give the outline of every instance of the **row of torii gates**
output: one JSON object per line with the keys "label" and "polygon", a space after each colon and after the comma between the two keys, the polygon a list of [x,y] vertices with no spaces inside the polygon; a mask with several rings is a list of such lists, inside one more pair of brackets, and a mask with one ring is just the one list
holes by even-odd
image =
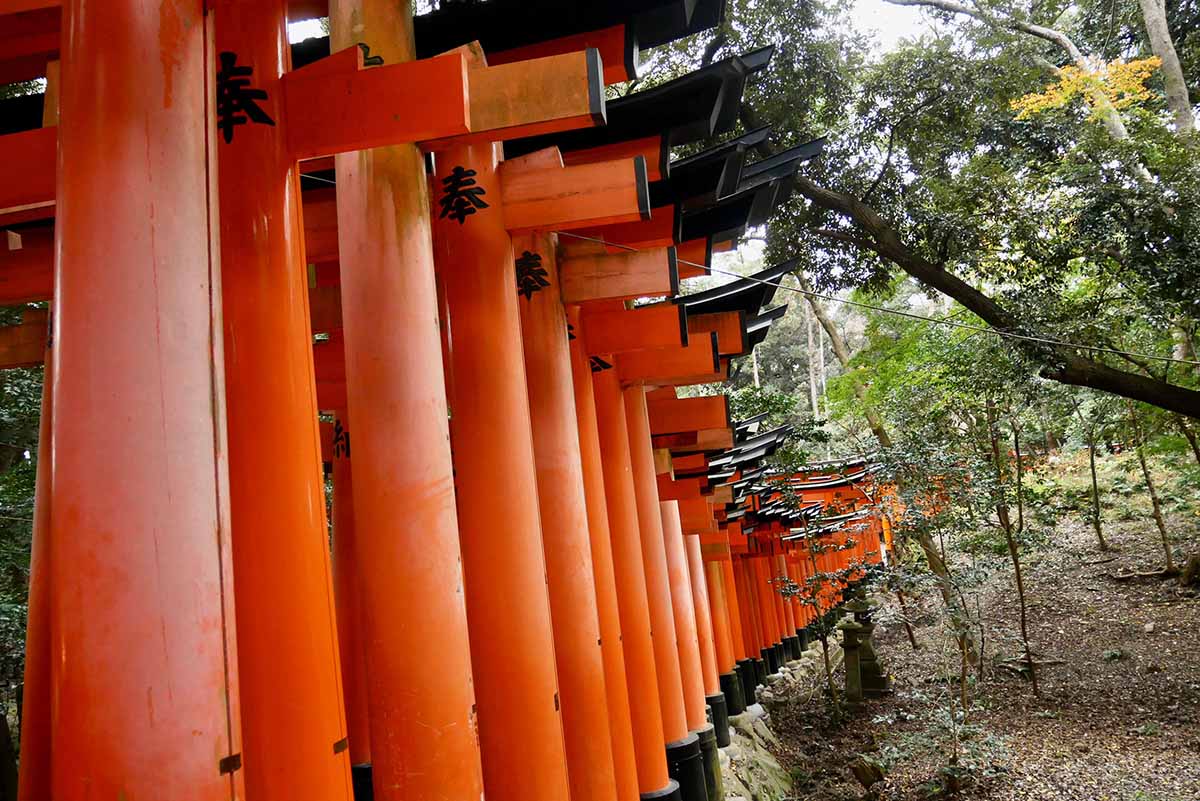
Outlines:
{"label": "row of torii gates", "polygon": [[[0,83],[45,77],[45,92],[0,102],[0,305],[29,304],[23,324],[0,329],[0,368],[46,363],[21,741],[20,798],[30,801],[202,799],[470,801],[603,801],[664,798],[704,801],[714,790],[714,749],[765,675],[796,651],[800,634],[880,552],[878,518],[858,477],[770,476],[760,465],[788,432],[731,424],[725,397],[677,398],[675,387],[723,381],[783,311],[764,308],[788,264],[709,292],[681,296],[679,287],[787,198],[796,168],[821,150],[818,140],[748,164],[763,129],[671,162],[670,149],[729,133],[748,77],[768,66],[770,47],[719,62],[677,80],[606,103],[604,87],[635,76],[639,51],[715,26],[725,13],[723,0],[502,1],[454,5],[415,19],[395,0],[108,0],[0,0]],[[839,574],[810,606],[785,598],[776,585],[786,576],[799,585],[821,570]],[[287,20],[329,14],[331,37],[288,46]],[[333,471],[332,555],[321,464]]]}

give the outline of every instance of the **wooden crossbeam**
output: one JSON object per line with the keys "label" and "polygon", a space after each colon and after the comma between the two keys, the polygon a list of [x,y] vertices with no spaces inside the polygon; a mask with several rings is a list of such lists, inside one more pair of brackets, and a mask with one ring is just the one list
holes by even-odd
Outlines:
{"label": "wooden crossbeam", "polygon": [[680,243],[677,247],[678,256],[680,265],[680,275],[681,279],[704,276],[711,274],[710,268],[712,251],[711,242],[708,238],[699,238]]}
{"label": "wooden crossbeam", "polygon": [[658,485],[660,501],[666,501],[675,500],[680,501],[702,499],[702,488],[700,479],[690,478],[671,480],[669,476],[658,475]]}
{"label": "wooden crossbeam", "polygon": [[13,234],[0,243],[0,305],[9,305],[48,300],[53,296],[53,231],[38,231]]}
{"label": "wooden crossbeam", "polygon": [[287,118],[286,136],[291,155],[300,160],[389,145],[468,134],[471,128],[467,58],[460,52],[427,59],[364,69],[362,50],[355,45],[285,75],[282,81]]}
{"label": "wooden crossbeam", "polygon": [[317,333],[329,333],[339,331],[342,327],[341,291],[339,286],[317,286],[309,289],[309,301],[312,332]]}
{"label": "wooden crossbeam", "polygon": [[454,51],[464,57],[472,68],[468,70],[469,132],[451,137],[442,136],[422,141],[421,146],[427,150],[439,150],[476,141],[489,142],[547,134],[604,124],[606,120],[602,63],[598,51],[594,49],[494,66],[483,66],[474,45]]}
{"label": "wooden crossbeam", "polygon": [[674,304],[658,303],[625,310],[592,312],[589,307],[584,307],[583,321],[586,334],[586,349],[589,355],[619,354],[633,351],[667,347],[680,347],[688,344],[685,308]]}
{"label": "wooden crossbeam", "polygon": [[303,192],[303,216],[306,259],[308,263],[332,262],[338,260],[338,231],[336,190],[332,187]]}
{"label": "wooden crossbeam", "polygon": [[708,460],[706,455],[702,453],[673,456],[673,469],[676,475],[694,473],[701,473],[707,471],[707,464]]}
{"label": "wooden crossbeam", "polygon": [[23,312],[22,322],[18,325],[0,327],[0,369],[8,369],[41,365],[44,359],[48,332],[48,309],[28,309]]}
{"label": "wooden crossbeam", "polygon": [[673,454],[687,454],[705,451],[724,450],[733,446],[733,434],[732,429],[722,428],[656,436],[652,437],[654,447],[662,447],[669,448]]}
{"label": "wooden crossbeam", "polygon": [[689,345],[676,348],[666,348],[622,354],[616,357],[617,372],[623,383],[633,385],[658,384],[676,384],[676,379],[708,374],[715,376],[720,372],[720,363],[715,334],[706,338],[696,337],[690,339]]}
{"label": "wooden crossbeam", "polygon": [[682,527],[685,534],[690,533],[710,532],[717,529],[713,517],[712,508],[708,500],[703,497],[690,497],[680,500],[679,508]]}
{"label": "wooden crossbeam", "polygon": [[569,151],[563,154],[564,163],[570,166],[634,157],[640,155],[646,158],[649,181],[659,181],[665,178],[668,170],[669,156],[669,149],[662,135],[639,139],[623,141],[594,148]]}
{"label": "wooden crossbeam", "polygon": [[57,151],[57,127],[46,127],[0,136],[0,215],[48,208],[54,206]]}
{"label": "wooden crossbeam", "polygon": [[631,248],[639,250],[674,246],[676,244],[677,224],[674,206],[665,206],[652,209],[650,220],[586,229],[578,233],[610,244],[608,249],[614,253],[624,252]]}
{"label": "wooden crossbeam", "polygon": [[645,159],[639,156],[632,159],[604,162],[575,166],[540,166],[524,159],[502,164],[500,171],[505,225],[512,233],[558,229],[567,230],[646,219],[650,216],[648,182]]}
{"label": "wooden crossbeam", "polygon": [[695,431],[705,429],[725,428],[731,426],[728,399],[724,394],[715,396],[684,398],[669,400],[648,401],[649,420],[652,434],[664,434]]}
{"label": "wooden crossbeam", "polygon": [[637,252],[606,253],[603,249],[579,247],[564,249],[559,261],[560,281],[564,303],[584,303],[593,301],[674,295],[678,293],[678,274],[674,248],[661,248]]}
{"label": "wooden crossbeam", "polygon": [[719,353],[723,356],[735,356],[745,354],[749,349],[746,333],[746,320],[744,310],[736,311],[689,315],[688,324],[690,333],[697,335],[713,333],[717,336]]}
{"label": "wooden crossbeam", "polygon": [[603,65],[603,77],[606,85],[626,82],[636,76],[637,45],[632,39],[632,31],[623,24],[603,29],[568,36],[489,54],[487,59],[491,65],[499,65],[548,56],[581,51],[591,48],[599,52]]}

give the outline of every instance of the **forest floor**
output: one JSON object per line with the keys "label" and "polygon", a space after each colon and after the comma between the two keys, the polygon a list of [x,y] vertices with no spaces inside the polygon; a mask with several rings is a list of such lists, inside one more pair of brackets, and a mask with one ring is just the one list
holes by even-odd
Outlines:
{"label": "forest floor", "polygon": [[[982,680],[971,678],[972,704],[966,722],[951,723],[950,699],[958,694],[959,653],[948,636],[939,596],[930,589],[907,605],[920,650],[911,648],[893,596],[880,611],[876,650],[894,680],[894,693],[853,710],[841,724],[834,726],[826,699],[795,699],[773,714],[773,727],[783,743],[778,755],[795,780],[793,798],[828,801],[873,797],[885,801],[935,798],[1118,801],[1200,801],[1200,598],[1171,581],[1145,578],[1118,583],[1111,572],[1161,567],[1162,553],[1154,523],[1132,519],[1108,524],[1111,552],[1099,552],[1090,526],[1075,519],[1058,524],[1046,543],[1024,554],[1030,637],[1036,658],[1057,662],[1039,669],[1040,697],[1034,697],[1027,679],[997,666],[999,661],[1022,654],[1011,569],[998,554],[989,554],[990,565],[960,564],[961,573],[983,575],[966,596],[983,623],[985,656]],[[1200,520],[1191,511],[1167,517],[1178,541],[1177,555],[1200,552]],[[883,768],[886,777],[867,797],[849,766],[863,754]],[[961,789],[948,793],[945,779],[956,739]]]}

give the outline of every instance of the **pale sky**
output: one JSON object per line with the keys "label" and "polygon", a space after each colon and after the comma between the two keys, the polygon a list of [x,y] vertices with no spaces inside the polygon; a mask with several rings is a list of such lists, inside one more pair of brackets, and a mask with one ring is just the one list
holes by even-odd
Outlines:
{"label": "pale sky", "polygon": [[[875,33],[881,49],[885,51],[892,49],[902,37],[915,37],[929,28],[930,23],[923,19],[922,11],[916,8],[891,5],[883,0],[857,0],[853,14],[854,19],[863,30]],[[294,42],[311,37],[323,35],[319,22],[315,19],[289,25],[289,38]]]}
{"label": "pale sky", "polygon": [[893,5],[882,0],[856,0],[853,16],[858,26],[865,31],[875,33],[881,51],[887,51],[893,49],[901,38],[915,38],[924,32],[932,30],[932,22],[927,19],[920,8]]}

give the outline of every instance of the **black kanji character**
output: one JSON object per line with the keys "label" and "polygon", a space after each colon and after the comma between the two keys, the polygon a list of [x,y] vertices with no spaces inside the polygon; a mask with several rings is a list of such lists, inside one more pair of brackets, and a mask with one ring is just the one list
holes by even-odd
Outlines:
{"label": "black kanji character", "polygon": [[336,420],[334,427],[334,453],[337,458],[350,458],[350,436],[348,430],[344,428],[341,420]]}
{"label": "black kanji character", "polygon": [[592,373],[597,373],[606,370],[611,369],[613,365],[597,356],[592,356],[590,360],[590,365]]}
{"label": "black kanji character", "polygon": [[518,295],[524,295],[527,300],[531,300],[533,294],[550,285],[548,278],[548,273],[542,266],[542,256],[527,250],[515,261]]}
{"label": "black kanji character", "polygon": [[485,188],[478,186],[475,178],[477,171],[467,169],[456,165],[449,176],[443,179],[444,193],[439,202],[442,208],[440,218],[448,217],[463,224],[467,216],[475,214],[479,209],[488,208],[489,204],[482,199],[486,192]]}
{"label": "black kanji character", "polygon": [[365,43],[360,42],[357,46],[361,49],[363,56],[363,62],[364,66],[380,66],[385,64],[384,60],[382,56],[375,55],[371,55],[369,46]]}
{"label": "black kanji character", "polygon": [[253,67],[237,65],[238,56],[232,52],[222,52],[220,56],[221,68],[217,75],[217,124],[226,143],[232,142],[235,127],[251,121],[256,123],[274,126],[276,122],[259,106],[257,101],[267,99],[269,94],[264,90],[250,88],[250,77],[253,72]]}
{"label": "black kanji character", "polygon": [[568,323],[567,328],[568,337],[569,341],[573,341],[577,338],[574,332],[574,326]]}

